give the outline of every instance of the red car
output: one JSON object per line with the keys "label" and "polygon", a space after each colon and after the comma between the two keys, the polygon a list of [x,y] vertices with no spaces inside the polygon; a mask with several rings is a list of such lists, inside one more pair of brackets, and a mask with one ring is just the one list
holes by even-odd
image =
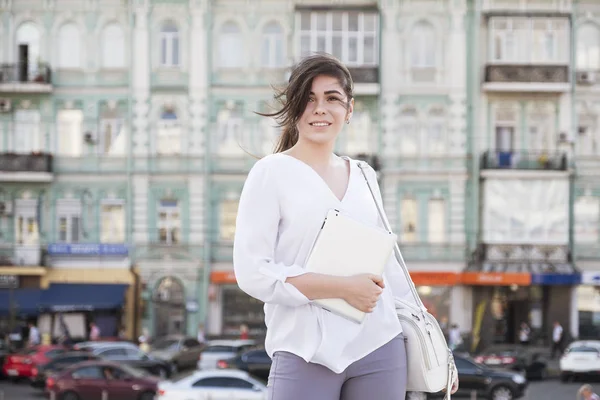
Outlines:
{"label": "red car", "polygon": [[54,376],[48,377],[46,381],[46,391],[50,398],[65,400],[100,400],[104,399],[117,400],[153,400],[157,391],[159,379],[145,371],[122,364],[118,364],[107,361],[87,361],[76,364]]}
{"label": "red car", "polygon": [[5,360],[2,368],[4,375],[13,380],[24,378],[29,378],[33,376],[33,371],[36,366],[45,364],[55,357],[68,350],[62,346],[54,345],[40,345],[24,349],[19,352],[7,356]]}

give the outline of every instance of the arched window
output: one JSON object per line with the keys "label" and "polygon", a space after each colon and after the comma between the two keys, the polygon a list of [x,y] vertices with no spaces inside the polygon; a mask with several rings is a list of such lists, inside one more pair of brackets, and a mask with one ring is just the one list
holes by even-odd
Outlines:
{"label": "arched window", "polygon": [[38,65],[38,61],[40,61],[40,32],[37,26],[31,22],[25,22],[18,27],[16,34],[16,46],[17,52],[16,56],[19,64],[19,75],[18,79],[26,81],[33,78],[36,73]]}
{"label": "arched window", "polygon": [[244,56],[243,40],[239,26],[235,22],[229,21],[221,26],[219,37],[219,45],[218,49],[219,53],[218,59],[220,68],[242,68]]}
{"label": "arched window", "polygon": [[125,49],[125,37],[122,27],[117,23],[113,22],[105,26],[102,33],[102,57],[101,64],[103,68],[126,68]]}
{"label": "arched window", "polygon": [[177,27],[174,23],[169,21],[164,24],[161,28],[160,37],[160,65],[166,67],[175,67],[180,65],[180,46],[179,31]]}
{"label": "arched window", "polygon": [[82,59],[81,48],[81,34],[76,24],[72,22],[68,22],[61,26],[58,36],[58,52],[59,50],[58,65],[59,68],[80,68]]}
{"label": "arched window", "polygon": [[589,23],[583,25],[578,29],[577,36],[577,68],[581,70],[596,70],[600,69],[600,29],[596,25]]}
{"label": "arched window", "polygon": [[265,25],[262,32],[261,49],[261,62],[263,67],[268,68],[278,68],[283,66],[284,62],[284,40],[283,29],[279,23],[273,21]]}
{"label": "arched window", "polygon": [[434,28],[429,22],[421,21],[416,24],[413,28],[410,39],[411,51],[410,58],[412,68],[432,68],[436,66],[436,50],[435,46],[436,42],[436,37]]}
{"label": "arched window", "polygon": [[156,153],[168,155],[171,154],[180,154],[182,149],[181,126],[177,115],[174,109],[170,107],[166,107],[163,111],[160,118],[157,129],[156,146]]}
{"label": "arched window", "polygon": [[438,155],[445,154],[447,150],[446,117],[443,109],[439,108],[435,108],[430,111],[427,120],[427,137],[424,146],[430,155]]}

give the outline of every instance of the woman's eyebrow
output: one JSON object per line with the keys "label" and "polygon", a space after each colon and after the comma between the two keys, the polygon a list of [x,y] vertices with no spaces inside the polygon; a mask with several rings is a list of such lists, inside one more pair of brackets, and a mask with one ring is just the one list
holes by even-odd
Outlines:
{"label": "woman's eyebrow", "polygon": [[[329,90],[324,92],[325,95],[331,94],[335,94],[342,95],[342,93],[336,90]],[[315,93],[311,91],[310,94],[311,95],[315,95]]]}

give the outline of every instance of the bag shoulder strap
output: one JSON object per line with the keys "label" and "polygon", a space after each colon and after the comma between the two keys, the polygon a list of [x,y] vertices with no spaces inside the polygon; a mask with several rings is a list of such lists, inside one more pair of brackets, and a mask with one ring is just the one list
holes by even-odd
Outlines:
{"label": "bag shoulder strap", "polygon": [[[411,278],[396,241],[394,248],[395,257],[400,267],[404,274],[413,296],[418,306],[422,311],[427,311],[419,296],[415,286]],[[365,167],[367,164],[361,161],[358,161],[358,165],[366,182],[378,212],[381,221],[384,227],[388,232],[393,233],[384,213],[382,208],[377,200],[374,192],[365,171]]]}

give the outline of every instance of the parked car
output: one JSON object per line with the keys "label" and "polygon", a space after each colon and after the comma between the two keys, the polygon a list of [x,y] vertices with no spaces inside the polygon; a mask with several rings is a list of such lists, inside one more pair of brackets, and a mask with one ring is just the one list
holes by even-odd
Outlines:
{"label": "parked car", "polygon": [[245,371],[257,378],[266,382],[268,379],[270,369],[272,361],[264,349],[252,349],[244,352],[232,358],[218,361],[217,366],[220,369],[227,369],[231,368]]}
{"label": "parked car", "polygon": [[[476,392],[476,399],[503,400],[511,400],[523,397],[528,384],[527,380],[524,376],[517,372],[486,367],[485,365],[477,363],[472,358],[454,354],[454,357],[459,376],[459,388],[456,394],[451,397],[460,398],[472,398],[472,393]],[[419,400],[443,398],[445,393],[428,394],[411,392],[407,394],[407,400]]]}
{"label": "parked car", "polygon": [[57,374],[75,364],[86,361],[98,360],[101,358],[87,352],[79,351],[62,353],[47,363],[39,365],[32,370],[31,383],[33,387],[42,389],[45,388],[47,378]]}
{"label": "parked car", "polygon": [[203,370],[217,369],[217,362],[220,360],[233,358],[242,352],[256,346],[256,342],[253,340],[214,340],[207,343],[200,355],[197,364],[198,369]]}
{"label": "parked car", "polygon": [[561,381],[566,382],[571,379],[590,374],[597,374],[600,369],[600,341],[594,340],[589,340],[585,341],[576,341],[571,343],[566,349],[560,360],[560,373]]}
{"label": "parked car", "polygon": [[39,365],[45,364],[57,356],[67,351],[67,349],[62,346],[56,345],[39,345],[20,350],[19,352],[13,353],[7,356],[2,368],[4,374],[14,381],[24,378],[30,378],[33,373],[33,369]]}
{"label": "parked car", "polygon": [[86,351],[92,354],[107,360],[125,364],[147,371],[162,378],[167,378],[173,373],[173,367],[169,362],[150,356],[142,351],[134,344],[130,342],[113,342],[107,341],[105,342],[99,341],[97,342],[86,342],[76,345],[75,349]]}
{"label": "parked car", "polygon": [[267,396],[267,387],[262,383],[243,371],[229,370],[212,370],[208,371],[197,371],[178,380],[172,381],[160,382],[158,386],[158,391],[157,400],[220,399],[253,400],[266,400]]}
{"label": "parked car", "polygon": [[75,365],[63,371],[59,375],[48,377],[46,384],[46,392],[53,398],[64,400],[102,400],[107,398],[111,400],[154,400],[156,394],[159,378],[150,375],[145,371],[122,364],[118,364],[107,361],[87,361]]}
{"label": "parked car", "polygon": [[[1,339],[0,340],[0,367],[4,364],[6,357],[11,354],[9,353],[15,352],[9,347],[8,343]],[[0,378],[4,377],[6,376],[2,368],[0,368]]]}
{"label": "parked car", "polygon": [[539,379],[545,379],[547,376],[547,355],[548,351],[533,347],[529,347],[513,344],[505,344],[503,345],[493,345],[477,355],[473,357],[475,361],[488,367],[493,368],[501,368],[524,372],[525,376],[528,380]]}
{"label": "parked car", "polygon": [[195,368],[198,361],[201,355],[204,345],[200,343],[195,338],[179,335],[171,335],[159,339],[151,344],[149,355],[156,358],[169,362],[173,367],[173,371],[180,371],[189,368]]}

